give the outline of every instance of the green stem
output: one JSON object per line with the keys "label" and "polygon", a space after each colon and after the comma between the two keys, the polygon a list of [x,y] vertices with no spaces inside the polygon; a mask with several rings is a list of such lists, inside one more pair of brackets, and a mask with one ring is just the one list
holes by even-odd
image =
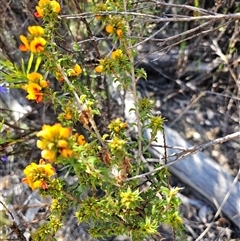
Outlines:
{"label": "green stem", "polygon": [[131,64],[131,72],[132,90],[133,97],[134,101],[136,118],[138,131],[138,151],[137,162],[137,166],[136,175],[138,175],[140,170],[141,159],[142,153],[142,142],[141,138],[142,134],[142,127],[140,119],[140,115],[139,111],[138,102],[137,92],[136,85],[138,79],[137,79],[135,75],[134,60],[131,50],[128,47],[126,41],[123,41],[125,48]]}

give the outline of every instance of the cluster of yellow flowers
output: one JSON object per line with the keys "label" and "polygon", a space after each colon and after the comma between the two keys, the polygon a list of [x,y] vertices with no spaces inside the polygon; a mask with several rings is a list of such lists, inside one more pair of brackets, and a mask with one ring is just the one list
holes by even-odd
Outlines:
{"label": "cluster of yellow flowers", "polygon": [[109,143],[109,147],[110,149],[113,153],[117,151],[122,151],[124,146],[126,143],[126,141],[119,138],[115,136],[113,138]]}
{"label": "cluster of yellow flowers", "polygon": [[60,4],[57,1],[53,0],[41,0],[38,2],[38,6],[36,6],[36,12],[34,14],[37,18],[41,18],[45,16],[47,14],[52,12],[55,13],[59,13],[61,10]]}
{"label": "cluster of yellow flowers", "polygon": [[[82,73],[82,69],[80,65],[79,64],[75,64],[73,67],[73,68],[66,69],[68,70],[66,72],[68,77],[72,77],[80,75]],[[55,74],[55,77],[60,81],[64,81],[64,77],[62,75],[58,70]]]}
{"label": "cluster of yellow flowers", "polygon": [[29,74],[28,73],[27,77],[29,81],[27,85],[22,86],[22,88],[28,92],[27,99],[32,100],[36,100],[37,103],[41,102],[43,98],[43,94],[42,90],[47,87],[49,86],[49,82],[45,80],[44,80],[42,75],[36,72],[34,72]]}
{"label": "cluster of yellow flowers", "polygon": [[42,150],[41,154],[43,158],[51,162],[55,161],[58,156],[60,155],[63,157],[67,158],[72,157],[74,153],[72,149],[73,142],[77,142],[80,145],[84,145],[86,141],[85,142],[84,136],[77,133],[73,136],[71,129],[67,127],[63,127],[60,123],[57,123],[52,126],[48,125],[43,125],[42,130],[37,133],[37,137],[41,138],[42,139],[37,141],[37,147]]}
{"label": "cluster of yellow flowers", "polygon": [[111,54],[112,59],[117,59],[122,57],[123,55],[122,50],[120,49],[116,49],[118,50],[113,51]]}
{"label": "cluster of yellow flowers", "polygon": [[112,121],[108,126],[108,128],[110,131],[119,133],[119,132],[127,127],[127,124],[126,123],[121,121],[120,118],[116,118],[118,119]]}
{"label": "cluster of yellow flowers", "polygon": [[37,137],[39,137],[42,139],[37,141],[37,147],[42,150],[41,154],[43,158],[48,160],[52,163],[56,158],[59,153],[60,154],[64,157],[71,157],[73,153],[73,152],[69,145],[69,139],[71,135],[71,129],[66,127],[62,127],[59,123],[52,126],[48,125],[43,126],[41,131],[37,133]]}
{"label": "cluster of yellow flowers", "polygon": [[43,51],[47,42],[42,36],[44,35],[44,29],[40,26],[29,26],[28,29],[28,33],[27,37],[23,35],[20,35],[20,39],[22,43],[19,48],[20,50],[25,52],[30,50],[31,52],[35,53],[39,52],[38,53]]}
{"label": "cluster of yellow flowers", "polygon": [[45,159],[50,162],[54,162],[59,155],[66,158],[72,157],[74,153],[72,149],[74,143],[78,143],[78,145],[84,145],[86,142],[84,136],[77,133],[72,135],[70,128],[64,127],[63,128],[61,124],[57,123],[52,126],[48,125],[43,125],[42,130],[37,133],[37,137],[39,137],[42,139],[37,141],[37,147],[42,150],[41,154],[43,159],[40,160],[39,164],[33,163],[29,165],[24,169],[24,173],[27,177],[22,180],[22,182],[27,183],[33,191],[38,188],[46,190],[52,182],[50,178],[55,174],[55,170],[50,163],[46,164],[44,160]]}
{"label": "cluster of yellow flowers", "polygon": [[50,178],[51,177],[55,174],[55,170],[50,163],[46,164],[45,163],[43,159],[41,159],[39,163],[40,164],[32,163],[29,165],[24,169],[24,174],[27,176],[21,181],[28,184],[32,190],[34,190],[38,188],[45,189],[47,189],[51,181]]}
{"label": "cluster of yellow flowers", "polygon": [[[74,156],[73,146],[76,144],[83,145],[86,143],[84,136],[77,133],[73,135],[71,129],[67,127],[64,127],[60,124],[51,125],[44,125],[37,135],[41,139],[37,141],[37,147],[42,150],[41,155],[43,159],[41,159],[39,164],[32,163],[25,168],[24,173],[27,177],[23,179],[23,182],[28,184],[34,191],[36,188],[47,189],[50,184],[52,183],[50,177],[52,177],[55,173],[54,169],[50,163],[45,164],[44,159],[50,162],[56,161],[58,157],[68,158]],[[44,53],[47,41],[44,37],[45,31],[41,26],[28,26],[28,35],[20,35],[20,39],[22,43],[19,48],[21,51],[25,52],[30,51],[32,56],[35,54]],[[43,100],[44,90],[49,86],[49,82],[44,79],[43,75],[35,71],[27,74],[28,83],[21,87],[28,92],[27,99],[34,100],[38,103]],[[34,15],[39,18],[54,16],[51,14],[58,14],[61,10],[60,4],[54,0],[40,0],[36,8]],[[66,70],[66,75],[69,77],[79,76],[82,72],[82,68],[77,63],[73,67]],[[70,106],[66,106],[66,110],[68,120],[72,117]],[[64,78],[58,70],[55,75],[58,80],[64,80]],[[29,62],[29,66],[31,66],[34,57],[30,57]]]}
{"label": "cluster of yellow flowers", "polygon": [[100,58],[99,65],[95,67],[95,71],[98,73],[102,73],[102,72],[107,70],[113,68],[113,64],[115,63],[116,65],[117,61],[121,61],[122,58],[124,58],[124,55],[121,49],[117,49],[111,53],[111,58],[107,58],[101,59]]}
{"label": "cluster of yellow flowers", "polygon": [[107,25],[106,28],[106,32],[110,34],[116,34],[120,39],[123,35],[123,33],[122,29],[118,28],[115,27],[111,25]]}
{"label": "cluster of yellow flowers", "polygon": [[[20,35],[20,39],[22,43],[19,48],[22,51],[29,51],[29,50],[34,53],[38,53],[44,51],[45,46],[47,42],[43,37],[44,33],[44,29],[40,26],[29,26],[28,29],[28,33],[27,37],[23,35]],[[41,0],[38,2],[38,6],[36,6],[36,11],[34,14],[36,17],[41,18],[45,16],[47,14],[55,13],[59,13],[61,10],[60,4],[57,1],[53,0]]]}
{"label": "cluster of yellow flowers", "polygon": [[[47,45],[46,35],[44,38],[45,30],[41,26],[36,25],[32,26],[29,26],[27,35],[20,35],[20,39],[22,43],[19,47],[20,50],[24,52],[30,51],[33,54],[39,54],[44,52]],[[43,79],[43,76],[40,74],[35,72],[27,75],[28,83],[21,87],[28,92],[27,99],[32,100],[36,100],[37,104],[43,100],[43,89],[49,86],[49,82]],[[56,13],[58,14],[61,10],[60,4],[54,0],[40,0],[36,9],[35,16],[41,18],[48,15],[51,16],[51,13]],[[67,77],[72,77],[80,75],[82,72],[82,68],[76,63],[73,67],[66,70]],[[63,82],[64,78],[58,70],[55,74],[55,77],[59,80]],[[29,62],[31,67],[32,62]]]}

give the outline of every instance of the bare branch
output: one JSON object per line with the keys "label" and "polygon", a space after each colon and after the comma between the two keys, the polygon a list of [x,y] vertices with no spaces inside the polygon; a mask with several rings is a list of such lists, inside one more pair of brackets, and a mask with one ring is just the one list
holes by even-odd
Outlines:
{"label": "bare branch", "polygon": [[177,8],[190,10],[195,12],[199,12],[203,14],[209,14],[216,15],[216,13],[202,8],[192,6],[188,5],[180,4],[182,5],[176,4],[167,3],[162,1],[161,2],[159,1],[155,1],[153,0],[154,3],[156,3],[156,5],[164,6],[169,7],[173,7]]}
{"label": "bare branch", "polygon": [[[167,157],[176,157],[175,159],[170,162],[151,171],[129,178],[128,178],[124,181],[129,181],[135,179],[141,178],[145,176],[150,175],[154,173],[172,165],[182,159],[194,154],[207,148],[213,145],[217,144],[221,144],[225,142],[229,141],[233,139],[240,138],[240,131],[225,136],[208,142],[201,145],[194,146],[186,149],[177,153],[174,153],[171,155]],[[156,159],[156,163],[159,163],[159,159]]]}
{"label": "bare branch", "polygon": [[[238,20],[240,19],[240,13],[230,14],[223,14],[209,15],[192,17],[186,16],[175,16],[168,18],[166,14],[166,17],[159,17],[154,15],[132,12],[119,12],[111,11],[105,12],[107,11],[103,12],[98,12],[98,15],[104,15],[102,16],[111,15],[128,15],[141,17],[146,19],[145,22],[153,22],[157,23],[164,22],[186,22],[202,20],[221,20],[225,19]],[[91,12],[87,12],[89,13],[78,14],[66,15],[62,15],[58,17],[61,19],[77,19],[90,18],[94,18],[96,14]]]}

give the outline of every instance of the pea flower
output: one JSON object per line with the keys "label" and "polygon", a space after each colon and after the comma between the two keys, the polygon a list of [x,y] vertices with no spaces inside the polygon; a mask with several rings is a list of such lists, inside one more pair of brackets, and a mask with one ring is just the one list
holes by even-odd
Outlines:
{"label": "pea flower", "polygon": [[[67,72],[67,76],[72,77],[80,75],[82,73],[82,69],[80,65],[79,64],[75,64],[72,68],[67,69],[66,74]],[[58,71],[56,71],[55,74],[56,79],[60,81],[64,81],[64,76]]]}
{"label": "pea flower", "polygon": [[37,147],[42,150],[41,154],[43,158],[48,160],[52,162],[56,159],[59,154],[63,157],[68,158],[72,156],[73,155],[73,151],[71,147],[71,129],[67,127],[62,127],[61,123],[57,123],[52,126],[48,125],[43,125],[42,130],[37,133],[37,137],[41,138],[37,142]]}
{"label": "pea flower", "polygon": [[103,70],[103,66],[101,65],[99,65],[95,67],[95,71],[98,73],[101,73]]}
{"label": "pea flower", "polygon": [[20,35],[20,39],[22,43],[19,47],[20,50],[24,52],[28,51],[29,49],[30,51],[30,45],[28,40],[24,35]]}
{"label": "pea flower", "polygon": [[44,29],[40,26],[29,26],[28,28],[28,32],[27,37],[23,35],[20,35],[20,39],[22,43],[19,47],[20,50],[24,52],[29,51],[35,53],[44,51],[45,46],[47,42],[43,37],[44,33]]}
{"label": "pea flower", "polygon": [[37,103],[41,102],[43,98],[43,89],[49,86],[49,82],[45,80],[44,80],[42,75],[36,72],[35,72],[28,74],[27,77],[29,81],[27,85],[22,86],[22,88],[28,92],[28,94],[26,98],[30,100],[36,100]]}
{"label": "pea flower", "polygon": [[113,34],[114,29],[115,28],[111,25],[107,25],[105,29],[107,33],[111,34],[112,32]]}
{"label": "pea flower", "polygon": [[77,76],[81,74],[82,72],[82,67],[81,69],[80,65],[76,64],[75,65],[73,68],[73,74],[72,72],[71,76]]}
{"label": "pea flower", "polygon": [[84,145],[86,142],[86,141],[83,135],[79,135],[77,139],[77,143],[80,145]]}
{"label": "pea flower", "polygon": [[80,65],[76,64],[75,65],[73,68],[68,70],[67,72],[69,76],[77,76],[81,74],[82,72],[82,67],[81,69]]}
{"label": "pea flower", "polygon": [[122,56],[123,54],[121,49],[117,49],[117,50],[112,52],[111,55],[112,58],[115,59]]}
{"label": "pea flower", "polygon": [[104,59],[100,59],[99,64],[99,65],[95,67],[95,71],[98,73],[102,73],[106,68],[107,64],[107,59],[106,58]]}
{"label": "pea flower", "polygon": [[53,0],[41,0],[38,2],[38,6],[36,6],[36,12],[34,13],[35,17],[39,18],[43,18],[46,14],[53,12],[55,13],[59,13],[61,11],[61,7],[59,3],[57,1]]}
{"label": "pea flower", "polygon": [[39,36],[43,36],[44,34],[44,29],[40,26],[29,26],[28,29],[29,33],[34,36],[36,37]]}
{"label": "pea flower", "polygon": [[120,39],[123,35],[123,31],[121,29],[117,29],[116,32],[117,35]]}
{"label": "pea flower", "polygon": [[24,171],[23,171],[26,177],[27,178],[22,179],[23,184],[24,183],[27,183],[32,190],[34,190],[38,188],[46,190],[51,181],[50,178],[51,177],[55,174],[55,170],[50,163],[46,164],[42,158],[39,163],[40,164],[32,163],[25,168]]}
{"label": "pea flower", "polygon": [[30,43],[30,51],[34,53],[39,52],[37,53],[42,52],[44,51],[44,48],[47,42],[44,38],[40,37],[35,37]]}
{"label": "pea flower", "polygon": [[114,35],[118,37],[120,40],[123,37],[124,33],[125,31],[126,33],[126,28],[125,24],[126,25],[123,19],[119,18],[112,18],[109,23],[110,24],[107,24],[105,28],[106,32],[112,35]]}

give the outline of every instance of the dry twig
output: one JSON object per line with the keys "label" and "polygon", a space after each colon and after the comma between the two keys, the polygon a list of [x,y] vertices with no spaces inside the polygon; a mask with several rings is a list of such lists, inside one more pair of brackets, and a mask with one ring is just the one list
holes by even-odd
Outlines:
{"label": "dry twig", "polygon": [[[181,151],[177,153],[173,153],[173,154],[167,157],[168,158],[176,157],[174,158],[176,159],[172,160],[166,164],[154,169],[154,170],[138,175],[128,178],[124,181],[129,181],[135,179],[141,178],[154,173],[172,165],[182,159],[192,155],[198,152],[202,151],[207,148],[213,145],[217,144],[221,144],[228,141],[238,138],[240,138],[240,131],[225,136],[208,142],[201,145],[194,146]],[[156,163],[159,163],[159,159],[156,159]]]}

